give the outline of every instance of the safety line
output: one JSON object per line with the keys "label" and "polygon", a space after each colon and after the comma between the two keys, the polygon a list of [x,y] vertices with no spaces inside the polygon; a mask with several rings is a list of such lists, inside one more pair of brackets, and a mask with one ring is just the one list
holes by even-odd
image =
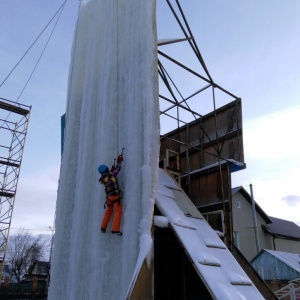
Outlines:
{"label": "safety line", "polygon": [[116,19],[117,29],[117,66],[117,145],[116,154],[118,157],[119,141],[119,48],[118,50],[119,42],[118,44],[119,38],[119,22],[118,18],[119,6],[118,4],[119,0],[115,0],[117,1],[116,11],[116,15],[117,21]]}

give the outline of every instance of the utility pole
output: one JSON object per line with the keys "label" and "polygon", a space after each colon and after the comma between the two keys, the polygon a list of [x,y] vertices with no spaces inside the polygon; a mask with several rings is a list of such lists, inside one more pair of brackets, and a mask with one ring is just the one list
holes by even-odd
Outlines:
{"label": "utility pole", "polygon": [[258,231],[257,222],[256,213],[254,197],[253,192],[253,188],[251,183],[250,186],[251,200],[252,208],[253,220],[254,230],[256,245],[257,254],[259,253],[260,249],[258,235]]}

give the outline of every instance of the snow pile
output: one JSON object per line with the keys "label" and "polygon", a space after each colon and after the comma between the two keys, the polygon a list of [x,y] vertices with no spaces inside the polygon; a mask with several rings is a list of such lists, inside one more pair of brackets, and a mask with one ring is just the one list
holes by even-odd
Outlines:
{"label": "snow pile", "polygon": [[[110,1],[92,0],[82,5],[79,20],[77,37],[75,44],[74,65],[69,77],[70,85],[68,98],[66,132],[58,194],[54,246],[51,267],[51,279],[49,299],[124,299],[137,265],[147,256],[149,261],[152,249],[151,228],[157,181],[159,149],[159,121],[156,44],[155,1],[126,0]],[[121,150],[125,147],[122,169],[119,175],[119,181],[123,191],[123,208],[122,225],[123,237],[112,235],[109,227],[106,234],[100,233],[100,226],[104,211],[103,206],[105,199],[103,187],[98,183],[99,175],[97,171],[98,165],[103,163],[110,166]]]}
{"label": "snow pile", "polygon": [[154,216],[154,222],[153,222],[156,227],[165,228],[167,228],[169,224],[169,222],[168,218],[167,218],[164,216]]}

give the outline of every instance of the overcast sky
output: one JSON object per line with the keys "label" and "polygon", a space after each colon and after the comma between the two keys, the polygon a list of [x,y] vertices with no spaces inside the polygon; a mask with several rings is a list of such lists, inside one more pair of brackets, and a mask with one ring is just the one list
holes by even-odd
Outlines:
{"label": "overcast sky", "polygon": [[[241,185],[249,191],[249,183],[253,184],[255,199],[268,215],[290,220],[300,225],[300,156],[299,152],[300,144],[298,135],[300,115],[300,60],[299,56],[300,42],[300,1],[296,0],[283,1],[279,0],[230,0],[224,1],[218,0],[208,1],[190,0],[181,2],[195,38],[212,78],[225,89],[242,98],[245,160],[248,169],[233,174],[233,187]],[[43,56],[25,90],[18,101],[32,106],[31,114],[13,217],[12,228],[26,228],[38,231],[50,232],[49,226],[53,226],[60,161],[60,117],[65,112],[72,42],[80,1],[68,0]],[[0,85],[62,4],[62,0],[0,0]],[[49,27],[9,78],[5,81],[0,89],[0,97],[15,101],[19,96],[37,61],[54,25],[53,21]],[[157,0],[158,14],[158,39],[177,37],[172,26],[166,21],[163,0]]]}

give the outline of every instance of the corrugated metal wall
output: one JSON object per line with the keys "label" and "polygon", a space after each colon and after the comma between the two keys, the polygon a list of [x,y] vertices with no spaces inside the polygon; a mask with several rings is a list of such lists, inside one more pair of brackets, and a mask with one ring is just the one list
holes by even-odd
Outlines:
{"label": "corrugated metal wall", "polygon": [[277,280],[286,281],[293,280],[299,278],[300,278],[300,273],[295,270],[291,267],[280,260],[269,253],[265,251],[262,251],[261,254],[254,259],[251,264],[257,271],[264,280]]}

